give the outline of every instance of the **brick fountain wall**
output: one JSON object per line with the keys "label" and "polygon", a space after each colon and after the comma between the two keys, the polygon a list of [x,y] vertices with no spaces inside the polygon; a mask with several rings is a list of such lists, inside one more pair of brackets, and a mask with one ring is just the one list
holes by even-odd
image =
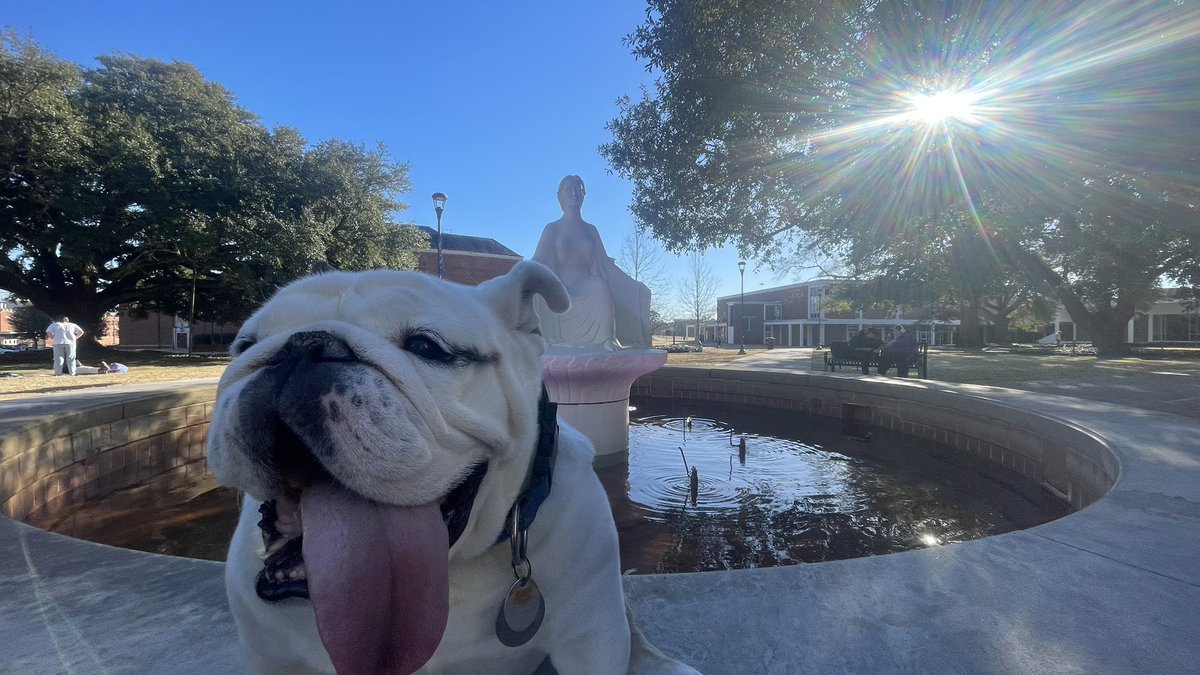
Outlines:
{"label": "brick fountain wall", "polygon": [[204,444],[215,395],[215,383],[169,387],[165,391],[91,392],[79,395],[72,405],[24,417],[10,405],[0,428],[0,514],[40,527],[51,527],[90,501],[115,496],[132,506],[152,504],[158,495],[183,490],[203,491],[214,486],[205,458]]}

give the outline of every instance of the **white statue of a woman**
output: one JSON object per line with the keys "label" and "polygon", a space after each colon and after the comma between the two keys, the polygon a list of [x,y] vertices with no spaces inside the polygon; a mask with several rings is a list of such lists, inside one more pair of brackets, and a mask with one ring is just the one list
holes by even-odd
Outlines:
{"label": "white statue of a woman", "polygon": [[563,212],[561,218],[546,225],[533,257],[556,273],[568,289],[572,305],[566,313],[558,314],[548,311],[539,303],[538,310],[543,335],[551,345],[613,350],[625,346],[648,347],[650,343],[649,316],[649,291],[644,285],[630,278],[616,266],[608,256],[595,226],[583,220],[581,211],[586,191],[580,176],[568,175],[559,183],[558,200]]}

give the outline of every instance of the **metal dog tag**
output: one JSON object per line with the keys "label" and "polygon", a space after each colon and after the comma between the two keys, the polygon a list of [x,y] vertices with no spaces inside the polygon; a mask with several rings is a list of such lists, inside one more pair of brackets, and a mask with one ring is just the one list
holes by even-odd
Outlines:
{"label": "metal dog tag", "polygon": [[501,605],[496,622],[496,634],[502,644],[509,647],[517,647],[525,644],[538,632],[545,615],[545,604],[544,599],[536,583],[530,578],[516,580]]}

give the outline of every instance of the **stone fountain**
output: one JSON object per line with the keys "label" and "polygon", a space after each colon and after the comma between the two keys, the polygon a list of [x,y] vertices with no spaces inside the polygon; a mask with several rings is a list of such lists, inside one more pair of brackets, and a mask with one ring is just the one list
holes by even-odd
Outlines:
{"label": "stone fountain", "polygon": [[545,226],[533,258],[553,270],[567,287],[572,303],[567,313],[555,314],[538,297],[536,307],[548,348],[541,361],[543,377],[551,399],[559,404],[559,416],[586,435],[595,445],[597,466],[625,462],[628,450],[629,389],[634,380],[665,365],[667,352],[652,348],[649,319],[650,289],[621,271],[607,254],[596,228],[580,216],[586,190],[580,176],[564,176],[557,191],[563,217]]}

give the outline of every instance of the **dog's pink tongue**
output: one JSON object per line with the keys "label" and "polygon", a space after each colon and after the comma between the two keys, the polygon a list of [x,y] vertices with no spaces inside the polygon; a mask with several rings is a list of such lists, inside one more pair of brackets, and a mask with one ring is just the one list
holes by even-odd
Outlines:
{"label": "dog's pink tongue", "polygon": [[303,491],[301,503],[304,533],[303,550],[310,597],[315,610],[319,635],[339,675],[413,673],[430,659],[441,639],[448,617],[448,534],[438,506],[400,507],[376,503],[326,481]]}

